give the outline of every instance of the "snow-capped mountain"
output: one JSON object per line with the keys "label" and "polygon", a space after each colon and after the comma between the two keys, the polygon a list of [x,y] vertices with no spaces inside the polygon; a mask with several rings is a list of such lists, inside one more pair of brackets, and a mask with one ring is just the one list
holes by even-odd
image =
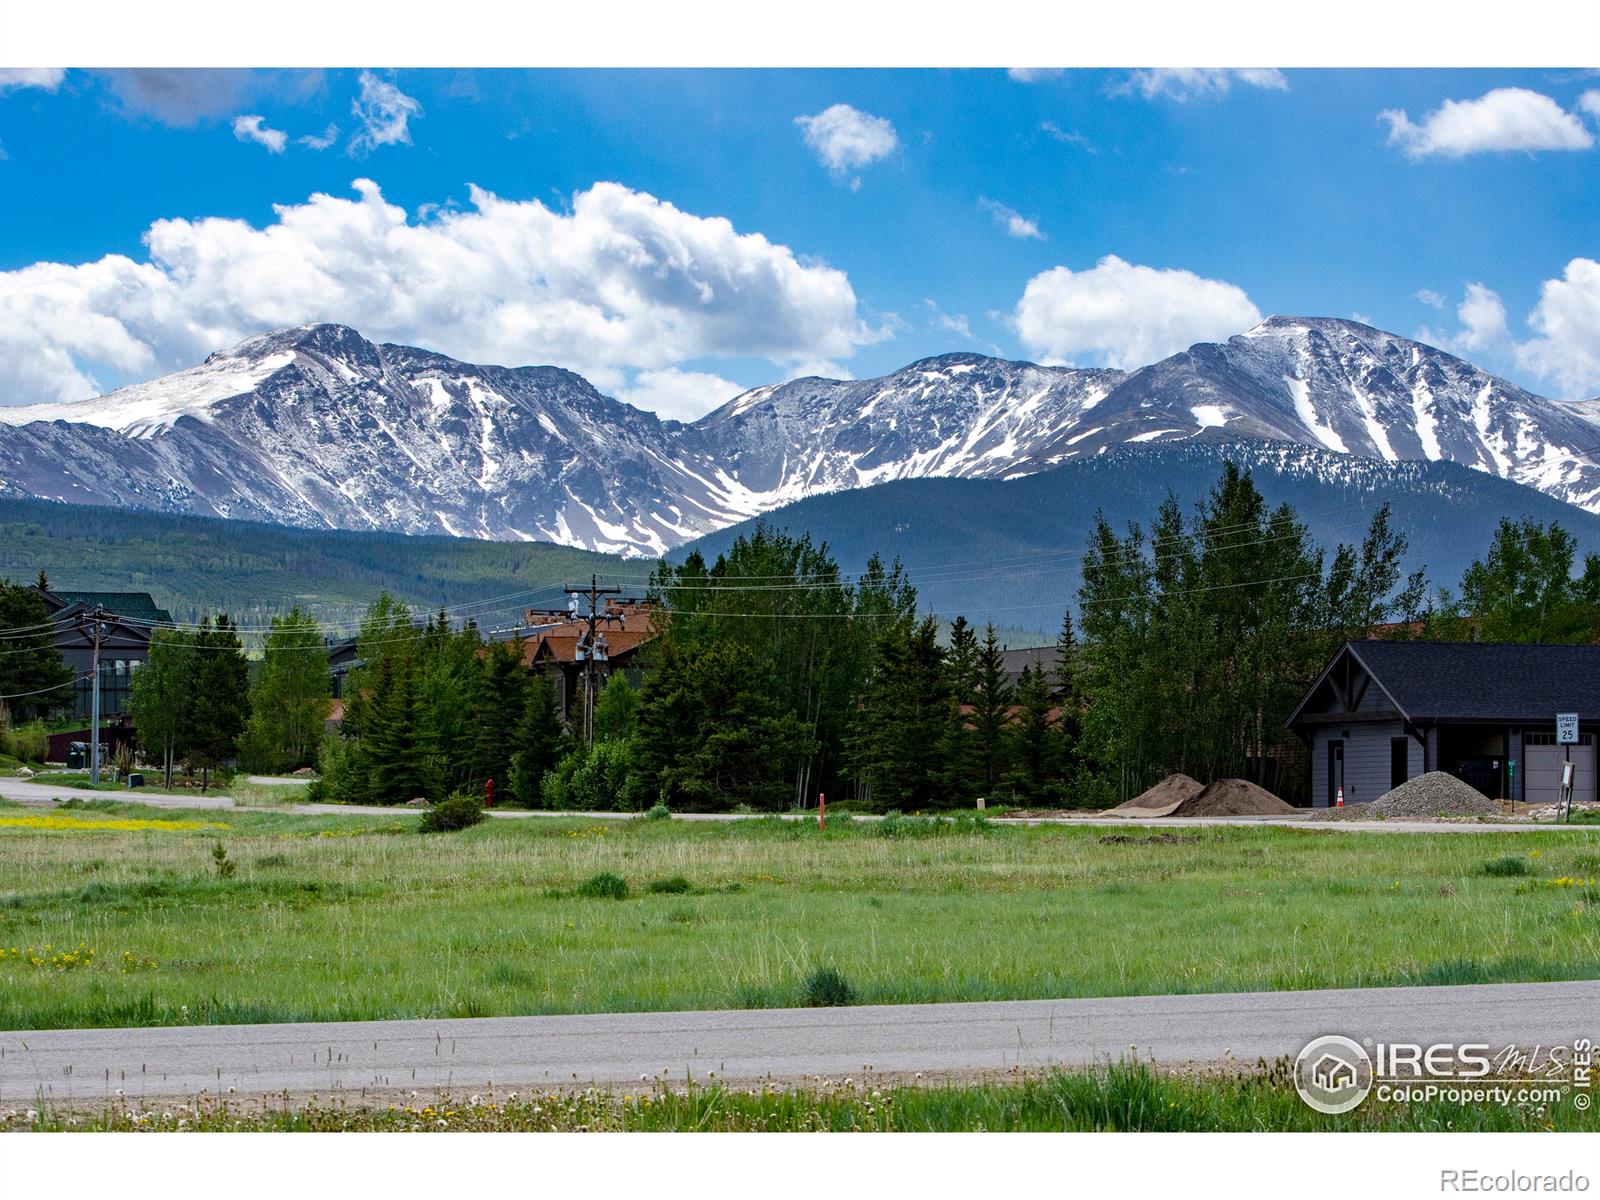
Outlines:
{"label": "snow-capped mountain", "polygon": [[258,335],[190,370],[80,403],[0,410],[0,478],[6,490],[74,502],[133,506],[304,525],[556,542],[612,551],[654,552],[750,514],[727,500],[729,486],[692,446],[680,445],[679,428],[599,393],[582,377],[554,367],[479,367],[410,347],[373,344],[345,326],[317,325]]}
{"label": "snow-capped mountain", "polygon": [[1037,449],[1067,436],[1127,377],[1120,371],[1049,368],[969,354],[949,354],[916,362],[886,377],[855,382],[807,378],[752,390],[698,421],[694,428],[760,511],[808,495],[919,477],[1002,477],[1037,468],[1022,465]]}
{"label": "snow-capped mountain", "polygon": [[258,519],[287,524],[561,542],[601,550],[651,554],[808,495],[919,477],[1013,478],[1128,446],[1191,440],[1284,442],[1378,460],[1449,460],[1532,486],[1600,512],[1600,402],[1568,404],[1540,398],[1440,350],[1346,320],[1274,317],[1226,343],[1204,344],[1132,373],[1050,367],[959,353],[925,359],[877,380],[839,381],[808,378],[752,390],[691,425],[668,422],[603,395],[580,376],[556,367],[480,367],[412,347],[374,344],[343,325],[314,325],[262,334],[185,371],[80,403],[0,409],[0,492],[77,502]]}
{"label": "snow-capped mountain", "polygon": [[1330,319],[1274,317],[1220,345],[1203,343],[1131,374],[1094,416],[1093,429],[1078,430],[1073,439],[1077,454],[1123,443],[1191,437],[1210,430],[1232,438],[1281,439],[1382,461],[1451,461],[1533,486],[1593,511],[1600,511],[1600,444],[1593,403],[1572,404],[1544,399],[1443,351],[1356,322]]}

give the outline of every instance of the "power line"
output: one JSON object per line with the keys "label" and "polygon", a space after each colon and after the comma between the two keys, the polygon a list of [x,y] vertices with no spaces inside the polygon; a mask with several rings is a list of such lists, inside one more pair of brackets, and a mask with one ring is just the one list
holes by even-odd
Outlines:
{"label": "power line", "polygon": [[54,686],[23,693],[0,695],[0,700],[7,700],[31,697],[58,691],[91,678],[91,674],[87,673]]}

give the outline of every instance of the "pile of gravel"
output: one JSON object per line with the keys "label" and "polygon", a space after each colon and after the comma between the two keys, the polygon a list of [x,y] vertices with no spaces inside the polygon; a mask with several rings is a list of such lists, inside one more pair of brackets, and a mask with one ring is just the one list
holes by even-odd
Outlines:
{"label": "pile of gravel", "polygon": [[1371,802],[1347,806],[1342,809],[1323,809],[1314,815],[1321,820],[1397,819],[1454,816],[1495,816],[1501,813],[1500,805],[1458,778],[1441,771],[1432,771],[1407,781]]}

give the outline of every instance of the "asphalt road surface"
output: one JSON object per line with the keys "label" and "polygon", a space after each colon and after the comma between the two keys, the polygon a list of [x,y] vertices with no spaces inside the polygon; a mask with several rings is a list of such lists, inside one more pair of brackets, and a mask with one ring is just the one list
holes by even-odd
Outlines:
{"label": "asphalt road surface", "polygon": [[1600,982],[1579,982],[795,1009],[0,1033],[0,1103],[95,1103],[110,1098],[193,1096],[200,1093],[357,1095],[423,1089],[473,1090],[584,1084],[637,1084],[642,1077],[747,1079],[960,1073],[1090,1064],[1132,1056],[1167,1063],[1268,1059],[1296,1054],[1307,1041],[1326,1032],[1385,1041],[1561,1045],[1600,1034]]}
{"label": "asphalt road surface", "polygon": [[[1115,827],[1173,828],[1181,826],[1278,825],[1342,832],[1421,833],[1459,833],[1514,832],[1558,828],[1549,822],[1445,823],[1401,820],[1345,821],[1329,824],[1308,821],[1309,812],[1285,817],[1206,817],[1181,819],[1076,816],[1064,818],[997,818],[1021,824],[1064,824]],[[0,798],[44,807],[62,798],[103,798],[155,807],[207,810],[231,809],[312,815],[355,816],[393,816],[409,810],[393,807],[314,804],[281,804],[257,807],[238,805],[229,797],[186,793],[91,791],[50,784],[46,775],[30,781],[0,775]],[[569,813],[498,809],[488,815],[501,819],[528,819],[580,816],[589,819],[632,819],[639,814],[603,812]],[[727,821],[748,819],[745,815],[726,813],[675,814],[675,819],[694,821]],[[815,813],[779,813],[786,819],[815,820]],[[1600,838],[1600,827],[1579,825],[1568,828],[1593,830]],[[876,820],[880,817],[857,814],[856,820]]]}

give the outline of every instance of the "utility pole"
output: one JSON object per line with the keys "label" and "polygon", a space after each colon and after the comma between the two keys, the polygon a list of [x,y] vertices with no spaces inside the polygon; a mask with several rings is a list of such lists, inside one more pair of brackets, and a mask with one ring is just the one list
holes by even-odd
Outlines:
{"label": "utility pole", "polygon": [[599,613],[599,601],[601,596],[621,593],[620,587],[600,587],[596,576],[592,575],[590,586],[563,587],[564,592],[574,597],[587,596],[589,603],[586,634],[580,635],[576,652],[576,659],[584,664],[585,689],[583,723],[583,736],[586,743],[593,743],[594,697],[598,663],[604,663],[609,659],[603,633],[597,634],[597,623],[617,619],[610,614]]}
{"label": "utility pole", "polygon": [[93,611],[78,618],[80,625],[93,624],[92,683],[90,765],[91,784],[98,785],[100,781],[101,760],[100,751],[100,725],[101,709],[100,686],[100,659],[103,625],[113,618],[102,607],[97,606]]}

